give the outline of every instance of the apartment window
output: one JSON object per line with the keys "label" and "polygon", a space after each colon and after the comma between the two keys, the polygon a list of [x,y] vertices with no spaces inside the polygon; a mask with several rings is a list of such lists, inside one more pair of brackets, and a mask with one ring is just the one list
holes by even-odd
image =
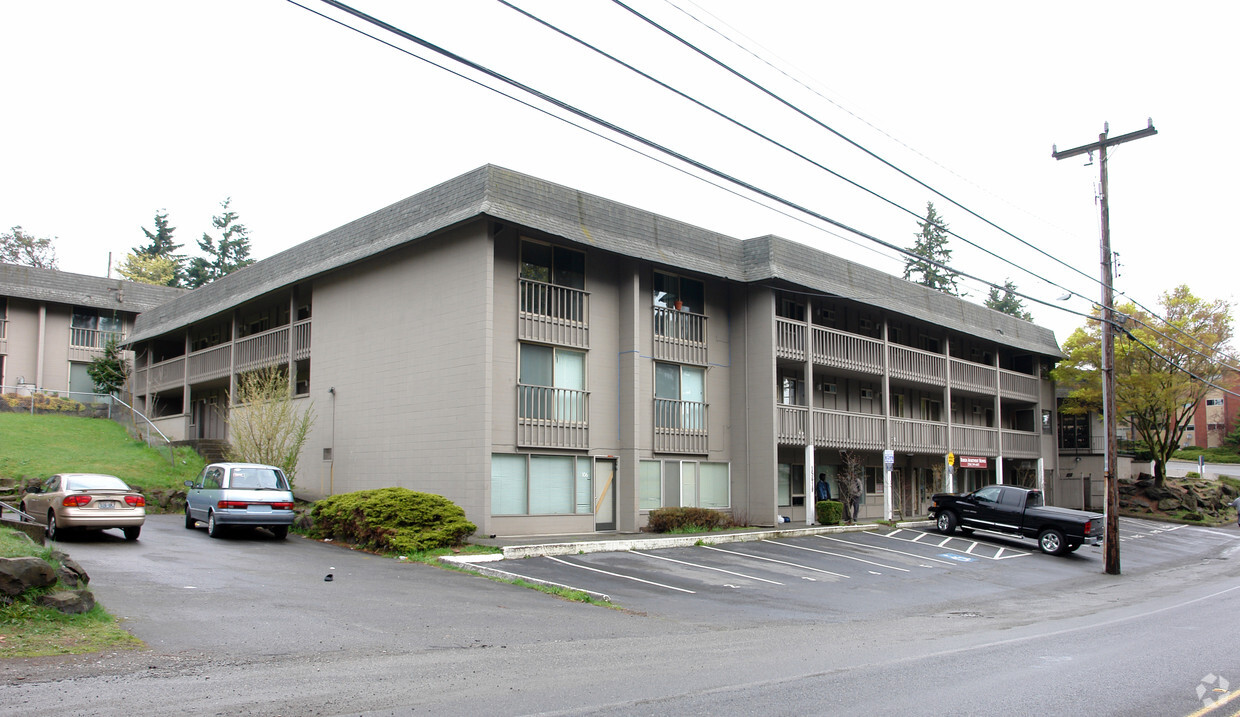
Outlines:
{"label": "apartment window", "polygon": [[1224,405],[1224,398],[1206,398],[1206,406],[1220,406]]}
{"label": "apartment window", "polygon": [[726,509],[730,507],[730,487],[729,464],[686,461],[682,461],[680,465],[681,506],[714,509]]}
{"label": "apartment window", "polygon": [[705,368],[686,366],[661,362],[655,362],[655,398],[656,407],[655,416],[656,426],[662,428],[705,429],[704,377]]}
{"label": "apartment window", "polygon": [[941,344],[938,338],[922,334],[919,338],[920,346],[921,349],[929,352],[937,353],[941,353]]}
{"label": "apartment window", "polygon": [[660,461],[643,460],[639,462],[639,510],[654,510],[663,506],[663,494],[662,465]]}
{"label": "apartment window", "polygon": [[787,298],[781,298],[779,302],[779,307],[777,313],[779,317],[797,321],[805,321],[805,305],[793,299]]}
{"label": "apartment window", "polygon": [[941,401],[933,400],[926,398],[921,398],[921,416],[922,420],[931,421],[942,421],[942,405]]}
{"label": "apartment window", "polygon": [[522,343],[520,347],[519,386],[519,418],[553,419],[563,421],[585,421],[585,353],[534,344]]}
{"label": "apartment window", "polygon": [[585,253],[565,248],[528,240],[521,240],[521,278],[576,289],[585,289]]}
{"label": "apartment window", "polygon": [[1072,415],[1059,413],[1059,444],[1061,449],[1090,449],[1090,423],[1088,415]]}
{"label": "apartment window", "polygon": [[120,317],[114,312],[102,313],[97,309],[90,307],[83,307],[75,306],[72,314],[70,333],[70,345],[81,347],[103,348],[106,344],[109,337],[115,335],[118,339],[123,327],[123,323]]}
{"label": "apartment window", "polygon": [[905,396],[902,394],[892,394],[890,397],[890,415],[893,417],[902,417],[906,414],[904,412],[905,404]]}
{"label": "apartment window", "polygon": [[781,378],[780,389],[781,403],[785,405],[806,406],[805,383],[803,379],[787,376]]}
{"label": "apartment window", "polygon": [[884,482],[881,468],[873,466],[868,466],[864,468],[865,480],[865,492],[868,494],[882,494],[884,491]]}
{"label": "apartment window", "polygon": [[799,506],[804,505],[804,466],[799,464],[781,464],[778,467],[778,506],[783,507]]}
{"label": "apartment window", "polygon": [[536,515],[589,514],[592,510],[593,470],[592,459],[585,457],[513,454],[492,454],[491,511],[493,515]]}
{"label": "apartment window", "polygon": [[681,310],[697,313],[704,313],[704,284],[697,280],[656,271],[654,275],[654,304],[670,308],[675,308],[676,302],[681,302]]}

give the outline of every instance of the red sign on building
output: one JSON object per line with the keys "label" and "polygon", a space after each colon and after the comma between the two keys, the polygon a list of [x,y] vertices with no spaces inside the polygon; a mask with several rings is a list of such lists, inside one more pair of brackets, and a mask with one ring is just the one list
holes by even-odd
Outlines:
{"label": "red sign on building", "polygon": [[984,469],[988,467],[988,459],[984,457],[959,456],[960,468],[965,469]]}

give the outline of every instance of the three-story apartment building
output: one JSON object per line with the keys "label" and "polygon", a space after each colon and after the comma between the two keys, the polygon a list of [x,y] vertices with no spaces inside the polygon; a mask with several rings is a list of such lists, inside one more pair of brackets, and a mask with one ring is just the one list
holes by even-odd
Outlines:
{"label": "three-story apartment building", "polygon": [[[135,398],[174,438],[225,437],[227,402],[241,373],[265,366],[283,366],[300,404],[318,417],[298,468],[298,492],[306,497],[395,485],[444,495],[463,507],[484,535],[637,531],[652,508],[695,505],[729,512],[752,525],[807,519],[806,488],[819,473],[833,481],[846,449],[868,465],[864,517],[883,517],[885,500],[903,515],[923,514],[930,492],[947,486],[946,454],[958,455],[955,484],[959,489],[996,481],[1040,483],[1054,467],[1053,392],[1044,371],[1060,354],[1051,331],[778,237],[739,240],[504,169],[487,165],[253,265],[139,316],[133,337]],[[891,481],[883,470],[884,451],[892,451]]]}
{"label": "three-story apartment building", "polygon": [[110,337],[121,341],[127,335],[137,314],[183,294],[185,290],[20,265],[0,264],[0,392],[52,391],[85,400],[96,391],[86,369],[94,359],[101,356]]}

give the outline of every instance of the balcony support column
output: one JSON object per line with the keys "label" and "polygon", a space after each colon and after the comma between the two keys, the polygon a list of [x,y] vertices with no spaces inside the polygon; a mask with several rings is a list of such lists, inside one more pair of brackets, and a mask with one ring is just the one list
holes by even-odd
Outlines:
{"label": "balcony support column", "polygon": [[805,323],[804,330],[806,349],[803,367],[804,374],[806,407],[805,420],[805,446],[804,471],[805,521],[807,526],[816,524],[816,504],[815,481],[816,475],[814,422],[813,417],[814,397],[812,337],[813,333],[812,304],[807,297],[805,308]]}
{"label": "balcony support column", "polygon": [[[944,404],[946,419],[947,443],[947,455],[955,454],[955,446],[953,440],[952,380],[951,335],[946,335],[943,340],[946,360],[946,381],[944,391]],[[944,491],[950,493],[955,492],[954,481],[954,465],[948,461],[945,454],[944,459]]]}
{"label": "balcony support column", "polygon": [[994,399],[995,430],[998,439],[997,456],[995,461],[996,471],[996,483],[1000,485],[1004,484],[1004,454],[1002,420],[1002,378],[999,360],[1000,352],[997,347],[994,354],[993,362],[995,373],[995,379],[996,393]]}
{"label": "balcony support column", "polygon": [[[884,420],[884,438],[883,445],[885,450],[893,450],[892,437],[892,427],[890,411],[891,400],[890,391],[890,357],[889,324],[888,319],[884,316],[882,327],[883,356],[882,399],[881,404]],[[892,468],[884,461],[883,481],[884,485],[884,519],[890,521],[894,519],[893,498],[893,479]]]}

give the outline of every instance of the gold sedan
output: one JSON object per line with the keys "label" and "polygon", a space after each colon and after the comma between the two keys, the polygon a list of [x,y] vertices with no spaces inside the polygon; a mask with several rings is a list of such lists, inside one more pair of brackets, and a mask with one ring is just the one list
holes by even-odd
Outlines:
{"label": "gold sedan", "polygon": [[132,489],[118,477],[102,474],[67,473],[52,476],[23,496],[19,509],[35,520],[45,519],[47,539],[55,540],[63,533],[73,529],[99,530],[119,527],[128,541],[138,539],[145,517],[145,498],[141,493]]}

